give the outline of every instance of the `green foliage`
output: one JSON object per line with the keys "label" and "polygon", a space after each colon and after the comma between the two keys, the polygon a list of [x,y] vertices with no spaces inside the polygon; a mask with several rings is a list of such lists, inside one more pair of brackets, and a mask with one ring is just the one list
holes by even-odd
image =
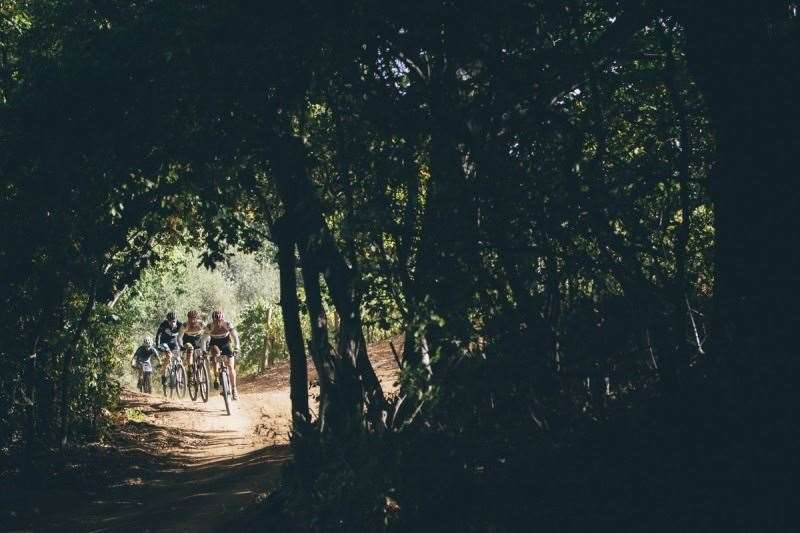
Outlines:
{"label": "green foliage", "polygon": [[238,326],[245,310],[259,301],[274,301],[277,290],[277,273],[271,265],[262,263],[253,255],[235,255],[212,271],[198,264],[199,259],[193,253],[175,247],[165,254],[163,260],[156,265],[143,271],[140,279],[123,294],[114,310],[123,322],[131,324],[129,343],[138,343],[143,335],[154,335],[157,327],[168,311],[175,310],[180,320],[185,321],[187,312],[191,309],[197,309],[206,322],[210,321],[211,313],[218,308],[224,310],[229,321]]}
{"label": "green foliage", "polygon": [[243,347],[241,356],[237,360],[237,371],[242,370],[245,374],[259,371],[276,362],[287,358],[285,348],[283,324],[279,306],[263,301],[249,305],[240,312],[240,319],[237,327],[240,333],[241,342]]}

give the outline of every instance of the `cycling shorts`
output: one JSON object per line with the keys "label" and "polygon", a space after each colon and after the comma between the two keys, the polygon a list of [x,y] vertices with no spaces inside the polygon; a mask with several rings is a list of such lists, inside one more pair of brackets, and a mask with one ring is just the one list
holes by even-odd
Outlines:
{"label": "cycling shorts", "polygon": [[210,346],[217,346],[220,350],[222,354],[229,357],[233,357],[234,353],[231,347],[230,342],[230,338],[228,337],[216,339],[212,337],[210,342]]}

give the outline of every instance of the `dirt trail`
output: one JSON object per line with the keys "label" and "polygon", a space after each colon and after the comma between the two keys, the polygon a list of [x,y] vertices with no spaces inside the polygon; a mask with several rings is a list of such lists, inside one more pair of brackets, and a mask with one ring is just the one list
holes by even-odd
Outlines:
{"label": "dirt trail", "polygon": [[33,521],[34,531],[218,531],[240,511],[261,498],[277,484],[280,468],[290,457],[288,438],[290,412],[288,390],[281,386],[260,392],[254,386],[243,386],[239,400],[234,402],[231,416],[226,415],[222,398],[213,394],[207,403],[165,398],[159,394],[147,395],[125,390],[121,400],[129,420],[116,429],[114,444],[96,447],[83,463],[78,459],[73,466],[75,470],[88,470],[65,487],[50,487],[30,494],[28,500],[38,518]]}
{"label": "dirt trail", "polygon": [[[255,378],[244,380],[239,387],[239,400],[234,402],[231,415],[225,413],[223,399],[212,389],[208,402],[164,398],[163,394],[148,395],[124,390],[121,399],[123,415],[114,428],[110,443],[77,448],[58,468],[38,481],[36,488],[19,487],[0,493],[0,530],[45,531],[221,531],[232,520],[240,517],[242,510],[263,498],[277,485],[281,466],[289,460],[290,402],[288,383],[288,362],[282,362]],[[398,366],[387,343],[370,346],[370,356],[386,391],[394,390]],[[312,398],[318,394],[318,387],[312,386],[308,392]],[[313,368],[308,368],[313,384],[315,380]]]}

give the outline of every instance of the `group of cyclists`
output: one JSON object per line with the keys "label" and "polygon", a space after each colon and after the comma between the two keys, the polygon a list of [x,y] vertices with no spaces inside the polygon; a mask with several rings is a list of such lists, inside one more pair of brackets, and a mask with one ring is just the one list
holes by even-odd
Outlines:
{"label": "group of cyclists", "polygon": [[[208,353],[215,366],[219,363],[226,364],[230,376],[233,400],[238,399],[235,365],[235,357],[240,349],[240,341],[238,333],[233,325],[226,320],[223,310],[215,310],[212,314],[210,323],[205,324],[197,310],[189,310],[185,324],[179,321],[174,311],[168,312],[164,320],[159,326],[155,336],[155,344],[149,336],[144,338],[141,346],[135,351],[132,362],[133,368],[142,368],[143,363],[152,359],[159,361],[159,350],[166,355],[160,362],[163,370],[161,381],[166,384],[170,357],[174,354],[182,354],[184,362],[189,368],[193,363],[194,350],[198,348]],[[214,389],[218,388],[219,384],[215,371]]]}

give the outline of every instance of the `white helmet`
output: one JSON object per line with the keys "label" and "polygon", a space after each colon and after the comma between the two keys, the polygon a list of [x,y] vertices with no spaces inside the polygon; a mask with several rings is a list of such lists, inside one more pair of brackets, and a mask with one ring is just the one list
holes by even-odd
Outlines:
{"label": "white helmet", "polygon": [[147,348],[148,348],[152,347],[153,343],[153,342],[151,338],[152,337],[146,336],[142,338],[142,344]]}

